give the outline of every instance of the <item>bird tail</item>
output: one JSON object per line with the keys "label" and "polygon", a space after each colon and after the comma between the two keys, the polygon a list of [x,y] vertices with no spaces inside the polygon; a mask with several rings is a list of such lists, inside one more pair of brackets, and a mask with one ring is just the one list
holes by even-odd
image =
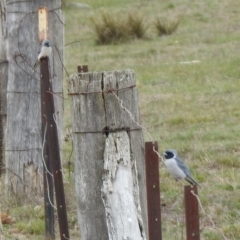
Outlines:
{"label": "bird tail", "polygon": [[39,60],[37,59],[33,67],[34,72],[37,67],[39,63]]}
{"label": "bird tail", "polygon": [[191,177],[192,176],[187,175],[185,179],[185,180],[189,182],[190,184],[199,186],[201,188],[200,184]]}

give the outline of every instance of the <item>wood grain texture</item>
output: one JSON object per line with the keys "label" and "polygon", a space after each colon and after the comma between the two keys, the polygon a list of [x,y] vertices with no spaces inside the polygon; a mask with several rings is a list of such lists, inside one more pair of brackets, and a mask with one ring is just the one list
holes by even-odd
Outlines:
{"label": "wood grain texture", "polygon": [[8,75],[8,71],[7,50],[7,38],[6,17],[6,1],[4,0],[0,0],[0,176],[2,171],[1,170],[4,164],[3,152],[4,150],[4,138],[6,126],[6,113],[7,115],[6,108],[7,110],[6,101],[7,83]]}
{"label": "wood grain texture", "polygon": [[131,151],[129,137],[127,132],[125,130],[109,134],[108,138],[106,138],[104,156],[104,170],[102,192],[102,199],[104,204],[108,230],[109,239],[113,240],[118,239],[146,239],[145,232],[142,230],[143,226],[139,196],[139,195],[134,194],[139,192],[139,187],[138,182],[133,179],[137,176],[132,173],[135,169],[136,165],[133,163],[133,159],[131,157]]}
{"label": "wood grain texture", "polygon": [[0,0],[0,74],[1,94],[1,102],[2,106],[1,113],[2,116],[6,116],[6,94],[7,88],[8,70],[7,51],[7,37],[6,18],[6,1],[4,0]]}
{"label": "wood grain texture", "polygon": [[[121,102],[118,98],[122,100],[122,106],[125,106],[133,115],[136,122],[139,122],[139,114],[137,94],[136,88],[130,86],[135,85],[135,73],[131,70],[118,71],[83,73],[72,75],[69,82],[69,89],[72,100],[72,118],[75,164],[75,182],[78,205],[78,215],[80,231],[84,240],[92,240],[121,239],[119,238],[110,238],[108,229],[109,225],[106,219],[106,210],[103,203],[104,196],[102,191],[104,174],[106,173],[106,164],[104,156],[104,150],[106,152],[106,145],[111,137],[115,138],[111,142],[117,141],[119,135],[128,145],[128,155],[131,173],[131,180],[129,184],[132,186],[132,197],[135,208],[133,212],[137,213],[138,228],[142,235],[147,234],[146,185],[144,162],[144,144],[142,135],[142,131],[136,130],[132,131],[128,129],[140,128],[121,106]],[[106,128],[111,131],[108,133],[100,132]],[[114,89],[119,89],[119,91],[114,91],[115,95],[110,91]],[[73,93],[85,93],[83,94],[71,94]],[[139,224],[144,229],[139,228]],[[116,134],[112,132],[116,130]],[[137,215],[133,216],[133,220]]]}
{"label": "wood grain texture", "polygon": [[[26,193],[33,194],[33,192],[37,194],[42,191],[42,168],[43,166],[41,156],[42,150],[41,127],[40,90],[40,83],[39,68],[36,73],[31,70],[36,58],[39,47],[38,32],[37,11],[39,7],[46,6],[49,10],[49,40],[51,41],[53,49],[53,56],[50,61],[53,89],[58,95],[62,95],[63,70],[62,65],[60,60],[63,56],[63,26],[60,20],[62,17],[62,11],[58,9],[61,5],[61,1],[57,0],[49,1],[43,0],[37,1],[7,1],[7,16],[8,42],[8,57],[9,61],[7,95],[7,113],[8,117],[7,122],[6,157],[6,166],[9,170],[6,175],[7,188],[16,193]],[[62,126],[62,115],[63,109],[61,97],[54,96],[55,108],[57,113],[57,121],[60,129]],[[59,55],[54,46],[55,44],[59,50]],[[58,10],[51,11],[53,8]]]}

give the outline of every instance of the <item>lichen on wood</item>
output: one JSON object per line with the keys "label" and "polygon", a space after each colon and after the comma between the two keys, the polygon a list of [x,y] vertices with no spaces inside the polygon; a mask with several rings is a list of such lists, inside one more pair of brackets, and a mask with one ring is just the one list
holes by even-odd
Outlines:
{"label": "lichen on wood", "polygon": [[[147,209],[146,202],[146,180],[144,158],[144,144],[142,132],[139,126],[140,121],[138,103],[135,74],[132,70],[127,69],[118,71],[98,72],[80,73],[72,75],[69,82],[69,92],[72,102],[72,120],[75,168],[75,184],[78,206],[78,218],[80,231],[83,239],[96,240],[125,239],[121,237],[134,236],[129,232],[133,231],[136,239],[148,239]],[[117,205],[124,207],[122,218],[118,213],[121,209],[116,209]],[[111,195],[115,192],[116,188],[120,191],[115,195]],[[125,193],[128,197],[121,199]],[[121,221],[127,219],[126,224]],[[123,226],[124,231],[120,232]]]}

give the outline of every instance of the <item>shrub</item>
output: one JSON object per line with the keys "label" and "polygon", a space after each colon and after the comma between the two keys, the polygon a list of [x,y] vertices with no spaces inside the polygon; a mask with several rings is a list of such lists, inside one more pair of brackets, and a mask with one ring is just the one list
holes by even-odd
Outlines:
{"label": "shrub", "polygon": [[131,14],[129,13],[127,18],[126,14],[117,14],[113,16],[108,13],[104,12],[102,12],[100,16],[101,17],[96,17],[91,19],[93,23],[95,32],[97,37],[97,43],[102,44],[113,44],[126,41],[130,39],[137,38],[143,38],[147,29],[146,25],[144,23],[143,17],[139,14],[135,13]]}
{"label": "shrub", "polygon": [[148,27],[144,23],[144,18],[140,14],[136,13],[132,14],[129,14],[128,17],[127,26],[129,30],[129,33],[132,37],[137,38],[143,38],[145,34]]}
{"label": "shrub", "polygon": [[100,18],[92,18],[92,20],[94,27],[95,32],[97,36],[97,42],[100,44],[108,44],[122,42],[128,39],[129,38],[128,33],[126,22],[125,23],[120,19],[116,16],[115,18],[109,14],[104,12],[102,12]]}
{"label": "shrub", "polygon": [[177,30],[178,27],[181,19],[179,18],[168,19],[166,18],[161,18],[157,17],[155,23],[154,21],[154,25],[156,29],[159,36],[166,35],[170,35]]}

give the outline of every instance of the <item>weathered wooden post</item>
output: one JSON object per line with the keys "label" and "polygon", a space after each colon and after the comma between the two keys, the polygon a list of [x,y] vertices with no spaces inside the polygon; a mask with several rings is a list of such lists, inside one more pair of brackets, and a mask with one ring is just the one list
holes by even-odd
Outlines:
{"label": "weathered wooden post", "polygon": [[8,73],[7,75],[8,70],[7,49],[6,47],[7,43],[7,38],[6,17],[6,1],[4,0],[0,0],[0,175],[1,177],[2,168],[4,164],[3,156],[4,146],[4,136],[6,126],[7,106],[6,100]]}
{"label": "weathered wooden post", "polygon": [[38,18],[38,8],[45,5],[49,10],[49,39],[52,44],[54,60],[50,58],[51,76],[51,80],[53,87],[55,101],[56,117],[58,124],[61,128],[63,105],[61,96],[63,87],[63,68],[62,64],[63,50],[63,29],[61,5],[61,1],[57,0],[48,1],[46,0],[39,0],[37,1],[20,1],[8,2],[6,5],[6,21],[8,32],[8,53],[7,55],[9,60],[8,73],[7,100],[7,117],[6,144],[5,156],[6,156],[6,188],[16,194],[22,194],[30,196],[37,195],[43,192],[42,181],[43,183],[41,124],[40,89],[39,69],[34,73],[32,68],[36,60],[39,47],[38,30],[37,24]]}
{"label": "weathered wooden post", "polygon": [[148,239],[147,209],[146,192],[146,182],[144,158],[144,143],[141,129],[137,123],[139,119],[138,101],[135,78],[135,73],[131,70],[124,70],[120,71],[100,72],[73,74],[69,82],[69,88],[72,101],[72,117],[75,165],[75,183],[78,205],[78,216],[81,235],[81,240],[97,240]]}

